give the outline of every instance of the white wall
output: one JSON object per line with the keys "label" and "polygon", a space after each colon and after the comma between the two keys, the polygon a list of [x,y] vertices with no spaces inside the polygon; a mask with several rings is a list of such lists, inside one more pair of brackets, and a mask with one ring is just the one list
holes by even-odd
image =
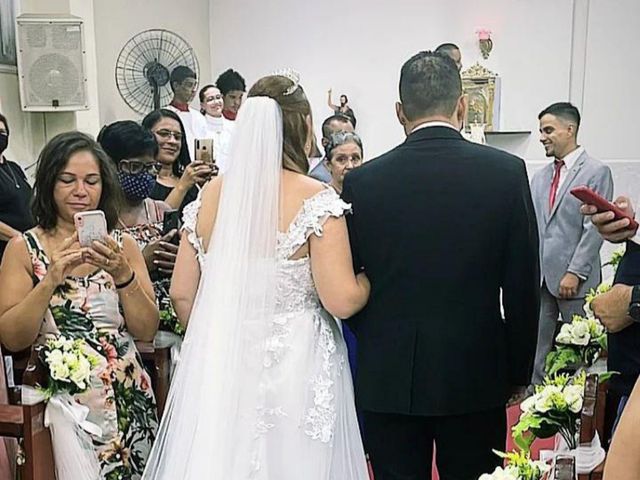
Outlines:
{"label": "white wall", "polygon": [[636,112],[640,111],[640,101],[636,86],[640,71],[640,63],[635,60],[635,49],[640,41],[640,3],[636,0],[486,0],[482,2],[471,0],[400,0],[396,2],[372,2],[365,0],[306,2],[295,0],[273,0],[269,2],[250,0],[211,0],[212,64],[214,75],[231,65],[243,73],[249,83],[277,68],[290,67],[299,70],[314,111],[316,127],[330,112],[326,105],[326,90],[333,85],[334,96],[346,92],[358,117],[358,129],[363,137],[368,157],[379,154],[401,141],[403,136],[394,114],[400,66],[411,54],[449,40],[461,46],[464,65],[469,66],[480,58],[475,34],[476,26],[488,27],[493,31],[494,49],[486,65],[502,77],[502,130],[531,130],[531,136],[492,139],[493,144],[503,145],[534,163],[546,161],[537,137],[537,113],[550,103],[570,99],[583,108],[584,124],[580,138],[593,154],[606,160],[640,160],[640,145],[635,140]]}
{"label": "white wall", "polygon": [[24,168],[34,163],[44,142],[44,124],[43,115],[39,113],[27,113],[21,111],[17,73],[0,73],[0,112],[6,116],[10,125],[11,134],[9,140],[9,147],[6,153],[6,157],[18,163]]}
{"label": "white wall", "polygon": [[[267,2],[248,0],[212,0],[211,17],[212,41],[212,65],[215,74],[230,66],[237,68],[250,83],[277,68],[291,67],[301,72],[303,84],[311,101],[317,125],[331,113],[326,104],[326,90],[332,85],[335,97],[342,92],[347,93],[358,118],[358,129],[362,136],[369,157],[383,152],[402,140],[403,134],[394,114],[400,66],[418,50],[431,49],[446,40],[461,46],[464,64],[468,66],[480,58],[475,35],[476,27],[483,26],[493,30],[494,50],[486,65],[502,76],[502,130],[536,130],[537,114],[541,108],[554,101],[568,98],[569,88],[572,2],[552,0],[496,0],[476,1],[402,0],[395,2],[371,2],[367,0],[304,2],[296,0],[274,0]],[[539,157],[542,152],[533,136],[524,138],[524,153],[529,157]]]}
{"label": "white wall", "polygon": [[405,0],[373,3],[366,0],[303,2],[296,0],[190,0],[182,6],[168,0],[92,0],[18,0],[18,12],[40,13],[69,12],[85,18],[88,47],[96,52],[88,60],[90,74],[95,77],[90,91],[92,110],[78,114],[31,114],[20,112],[16,74],[0,73],[0,109],[10,117],[13,132],[9,154],[25,165],[34,160],[45,139],[60,130],[79,127],[95,134],[100,125],[119,119],[140,118],[123,101],[116,89],[114,69],[118,53],[130,37],[148,28],[166,28],[180,34],[194,47],[200,64],[201,84],[215,79],[225,68],[234,67],[244,75],[249,85],[261,76],[283,67],[297,68],[312,104],[316,128],[330,112],[326,104],[326,90],[333,86],[335,99],[342,92],[348,94],[359,121],[358,125],[369,159],[403,140],[403,132],[395,119],[394,109],[400,66],[411,54],[449,40],[461,45],[464,65],[469,66],[480,58],[474,29],[481,26],[493,29],[494,50],[486,65],[502,76],[502,107],[501,130],[532,130],[532,135],[490,140],[527,158],[533,170],[546,161],[537,140],[537,113],[549,103],[570,98],[583,109],[581,140],[591,153],[613,165],[618,193],[635,189],[636,161],[640,160],[640,147],[634,134],[640,102],[636,86],[640,71],[634,52],[640,40],[640,1],[631,0],[488,0],[478,3],[473,0]]}
{"label": "white wall", "polygon": [[209,31],[209,0],[188,0],[188,2],[177,2],[173,0],[93,0],[93,8],[95,17],[96,47],[98,59],[98,90],[101,125],[124,119],[140,119],[141,117],[128,107],[118,92],[115,81],[115,67],[118,55],[128,40],[136,34],[148,29],[169,29],[182,37],[195,49],[201,75],[200,82],[208,82],[211,69]]}

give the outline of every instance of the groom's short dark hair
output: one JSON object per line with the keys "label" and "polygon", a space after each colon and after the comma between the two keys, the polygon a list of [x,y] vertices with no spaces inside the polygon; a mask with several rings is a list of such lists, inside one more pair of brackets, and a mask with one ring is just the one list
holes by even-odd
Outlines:
{"label": "groom's short dark hair", "polygon": [[455,110],[457,102],[462,93],[462,87],[460,75],[456,64],[449,56],[429,51],[423,51],[413,56],[402,66],[399,85],[400,98],[406,117],[411,121],[424,117],[438,115],[451,116]]}

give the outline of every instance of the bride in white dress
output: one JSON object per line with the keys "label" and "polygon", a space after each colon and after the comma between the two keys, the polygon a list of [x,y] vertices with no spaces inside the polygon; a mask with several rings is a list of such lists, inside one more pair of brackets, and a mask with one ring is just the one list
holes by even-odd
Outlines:
{"label": "bride in white dress", "polygon": [[354,275],[344,214],[351,208],[332,190],[305,175],[313,140],[310,106],[302,89],[294,79],[278,75],[262,78],[252,87],[238,117],[229,171],[209,183],[198,200],[185,209],[185,227],[172,282],[172,297],[180,320],[188,320],[188,328],[161,425],[143,479],[282,480],[367,480],[368,474],[356,416],[352,384],[341,326],[331,315],[343,318],[353,315],[366,304],[370,286],[364,274]]}

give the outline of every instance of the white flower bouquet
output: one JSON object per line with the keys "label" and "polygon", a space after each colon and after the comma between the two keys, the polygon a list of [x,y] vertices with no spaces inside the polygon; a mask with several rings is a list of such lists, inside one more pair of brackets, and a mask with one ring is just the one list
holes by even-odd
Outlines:
{"label": "white flower bouquet", "polygon": [[599,320],[593,317],[585,317],[574,315],[572,322],[562,325],[560,331],[556,337],[556,345],[546,358],[545,370],[548,375],[552,376],[564,370],[576,370],[582,367],[586,368],[593,365],[601,353],[607,349],[607,337],[605,329]]}
{"label": "white flower bouquet", "polygon": [[592,303],[595,298],[600,295],[608,292],[612,287],[612,281],[605,281],[600,284],[596,289],[592,289],[586,294],[585,299],[585,304],[583,308],[588,318],[593,318],[594,316],[591,306]]}
{"label": "white flower bouquet", "polygon": [[545,378],[543,385],[537,386],[533,395],[522,402],[520,406],[522,413],[518,422],[512,430],[515,443],[524,451],[529,451],[535,438],[547,438],[559,433],[570,449],[576,449],[577,443],[578,423],[583,405],[586,374],[582,371],[573,377],[566,374],[561,374]]}
{"label": "white flower bouquet", "polygon": [[47,399],[58,393],[65,392],[72,395],[86,391],[89,386],[91,371],[98,363],[98,359],[84,351],[85,343],[82,339],[72,340],[61,335],[56,337],[48,339],[39,352],[40,358],[48,370],[48,385],[41,389]]}
{"label": "white flower bouquet", "polygon": [[496,467],[493,473],[481,475],[478,480],[542,480],[546,478],[546,474],[551,470],[551,466],[541,461],[536,461],[532,460],[529,453],[525,451],[505,453],[499,452],[494,450],[495,453],[502,458],[506,459],[506,465],[503,467]]}

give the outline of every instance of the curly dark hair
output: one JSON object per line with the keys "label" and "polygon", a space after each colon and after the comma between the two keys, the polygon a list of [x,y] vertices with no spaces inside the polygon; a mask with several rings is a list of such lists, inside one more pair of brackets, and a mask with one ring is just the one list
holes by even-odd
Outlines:
{"label": "curly dark hair", "polygon": [[100,145],[90,136],[76,130],[55,135],[45,146],[41,152],[38,159],[33,192],[32,211],[36,223],[45,230],[51,230],[57,226],[59,214],[57,206],[54,201],[54,190],[60,173],[66,166],[70,158],[76,153],[84,151],[90,152],[99,164],[102,188],[102,192],[97,209],[102,211],[105,215],[108,230],[111,231],[117,224],[122,195],[114,163],[109,158]]}
{"label": "curly dark hair", "polygon": [[246,91],[246,84],[244,78],[236,71],[232,69],[228,69],[219,76],[215,83],[223,95],[227,95],[230,91]]}

